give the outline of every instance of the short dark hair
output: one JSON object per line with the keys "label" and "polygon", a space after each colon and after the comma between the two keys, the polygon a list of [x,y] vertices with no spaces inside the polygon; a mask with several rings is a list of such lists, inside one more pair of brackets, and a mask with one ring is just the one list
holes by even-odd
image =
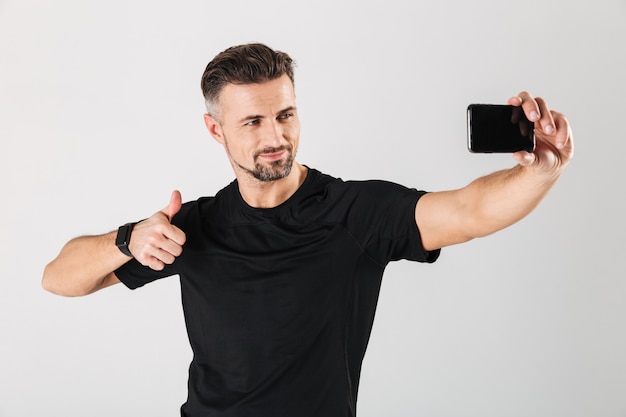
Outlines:
{"label": "short dark hair", "polygon": [[276,51],[261,43],[250,43],[231,47],[218,54],[207,66],[202,76],[201,86],[207,107],[207,111],[215,116],[216,108],[221,90],[228,84],[253,84],[273,80],[287,73],[293,84],[294,80],[294,62],[288,54],[280,51]]}

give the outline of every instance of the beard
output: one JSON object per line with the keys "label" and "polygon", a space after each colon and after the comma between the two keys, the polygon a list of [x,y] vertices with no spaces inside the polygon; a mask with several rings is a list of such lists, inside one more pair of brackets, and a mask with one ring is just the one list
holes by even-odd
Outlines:
{"label": "beard", "polygon": [[[242,170],[256,179],[263,182],[269,182],[279,180],[285,178],[290,174],[294,160],[293,145],[289,144],[276,148],[266,148],[253,154],[255,163],[252,169],[245,167],[234,160],[231,155],[231,160]],[[263,163],[259,162],[259,156],[266,153],[273,153],[280,152],[283,151],[287,151],[287,155],[285,158],[267,163]]]}

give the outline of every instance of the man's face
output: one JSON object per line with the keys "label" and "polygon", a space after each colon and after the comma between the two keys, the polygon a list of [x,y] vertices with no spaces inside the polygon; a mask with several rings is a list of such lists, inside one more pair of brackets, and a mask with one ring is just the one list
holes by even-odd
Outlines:
{"label": "man's face", "polygon": [[258,84],[235,85],[230,83],[224,87],[219,96],[219,113],[216,118],[205,115],[206,126],[217,141],[223,144],[236,174],[249,175],[260,181],[276,181],[289,175],[297,150],[300,128],[296,110],[295,95],[293,84],[286,74],[277,79]]}

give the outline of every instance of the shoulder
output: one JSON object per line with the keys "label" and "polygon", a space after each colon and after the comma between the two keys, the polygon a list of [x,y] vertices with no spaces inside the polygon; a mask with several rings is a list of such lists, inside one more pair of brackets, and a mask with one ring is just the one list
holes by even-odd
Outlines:
{"label": "shoulder", "polygon": [[216,211],[218,206],[226,204],[233,199],[233,193],[232,189],[236,186],[236,182],[234,181],[217,192],[215,196],[204,196],[200,197],[195,200],[188,201],[183,204],[180,211],[176,214],[172,220],[172,223],[180,227],[195,220],[210,216]]}
{"label": "shoulder", "polygon": [[344,180],[339,177],[334,177],[311,169],[313,181],[309,195],[316,196],[319,202],[323,202],[325,206],[335,210],[352,212],[356,209],[360,211],[386,211],[390,206],[399,205],[415,205],[417,201],[425,192],[390,181],[377,179],[359,180]]}
{"label": "shoulder", "polygon": [[386,200],[404,196],[414,196],[418,197],[426,192],[412,188],[393,182],[379,179],[357,180],[343,180],[340,178],[336,178],[335,181],[329,181],[327,187],[335,194],[339,196],[368,199],[372,199],[376,201]]}

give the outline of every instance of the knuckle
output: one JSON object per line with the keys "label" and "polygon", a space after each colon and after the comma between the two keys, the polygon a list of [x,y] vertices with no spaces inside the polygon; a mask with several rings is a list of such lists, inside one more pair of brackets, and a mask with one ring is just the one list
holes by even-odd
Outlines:
{"label": "knuckle", "polygon": [[149,267],[152,267],[152,263],[153,263],[151,258],[142,254],[135,257],[135,258],[141,265]]}
{"label": "knuckle", "polygon": [[158,271],[159,271],[163,270],[165,265],[164,264],[163,262],[155,258],[153,258],[153,260],[150,265],[149,265],[151,269]]}
{"label": "knuckle", "polygon": [[161,221],[155,224],[153,233],[158,234],[163,234],[165,230],[166,230],[168,225]]}
{"label": "knuckle", "polygon": [[148,245],[153,246],[157,246],[160,240],[160,236],[156,233],[152,233],[148,235],[146,240],[147,240]]}
{"label": "knuckle", "polygon": [[143,253],[138,256],[135,257],[140,264],[144,266],[152,267],[153,259],[149,256]]}

